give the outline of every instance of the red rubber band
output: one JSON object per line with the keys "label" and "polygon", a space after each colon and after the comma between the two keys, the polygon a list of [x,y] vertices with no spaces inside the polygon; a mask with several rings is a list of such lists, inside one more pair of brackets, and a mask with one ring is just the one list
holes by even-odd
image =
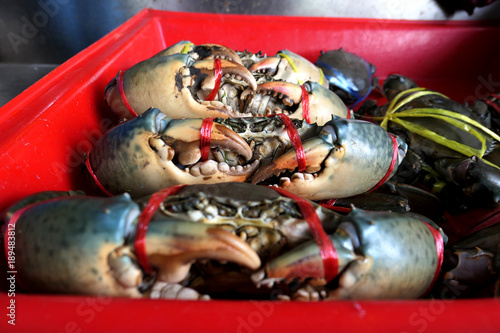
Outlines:
{"label": "red rubber band", "polygon": [[309,125],[311,123],[310,118],[309,98],[308,93],[304,85],[301,85],[301,91],[302,107],[303,117]]}
{"label": "red rubber band", "polygon": [[499,100],[500,100],[500,95],[493,93],[489,95],[493,97],[494,97]]}
{"label": "red rubber band", "polygon": [[323,229],[321,222],[316,212],[315,208],[308,200],[279,188],[270,186],[270,188],[282,195],[290,198],[296,201],[303,215],[307,222],[312,235],[320,249],[320,252],[324,267],[324,273],[326,281],[329,282],[338,275],[338,254],[332,241]]}
{"label": "red rubber band", "polygon": [[326,208],[336,212],[344,213],[348,213],[352,211],[352,208],[347,207],[335,206],[335,204],[338,199],[330,199],[326,200],[321,200],[319,201],[319,205]]}
{"label": "red rubber band", "polygon": [[[483,101],[488,105],[492,107],[496,112],[500,114],[500,106],[495,103],[496,102],[491,101],[486,98],[484,98]],[[497,96],[493,94],[490,96],[498,98],[500,101],[500,96]]]}
{"label": "red rubber band", "polygon": [[304,149],[302,143],[302,141],[295,126],[291,120],[287,115],[281,113],[281,114],[272,115],[268,115],[268,117],[279,116],[283,122],[287,131],[287,133],[293,145],[296,152],[298,165],[298,171],[300,172],[305,171],[307,166]]}
{"label": "red rubber band", "polygon": [[204,118],[202,122],[202,125],[200,131],[200,142],[201,160],[204,161],[208,160],[208,158],[210,150],[210,144],[214,118]]}
{"label": "red rubber band", "polygon": [[154,272],[149,262],[146,252],[145,236],[151,219],[161,204],[168,196],[176,193],[187,185],[176,185],[169,187],[155,193],[151,196],[149,201],[139,217],[134,243],[134,249],[139,264],[146,273],[151,274]]}
{"label": "red rubber band", "polygon": [[123,84],[123,80],[124,72],[120,71],[119,70],[118,77],[118,81],[117,83],[119,91],[120,96],[123,103],[126,107],[133,117],[137,117],[138,115],[135,111],[131,106],[128,101],[125,95]]}
{"label": "red rubber band", "polygon": [[217,95],[220,86],[222,75],[221,61],[220,58],[215,58],[214,61],[214,69],[215,81],[215,85],[213,89],[210,94],[206,97],[205,101],[213,101]]}
{"label": "red rubber band", "polygon": [[443,238],[440,232],[430,225],[424,221],[421,221],[428,227],[434,238],[436,247],[437,255],[437,263],[435,273],[432,281],[425,292],[423,293],[421,297],[425,296],[432,288],[434,285],[439,275],[443,261],[444,251],[444,245]]}
{"label": "red rubber band", "polygon": [[393,171],[396,164],[397,159],[398,155],[398,145],[396,137],[389,133],[393,143],[393,155],[392,160],[390,166],[388,170],[384,176],[373,188],[366,192],[369,193],[375,190],[380,186],[385,183],[385,181],[389,178]]}
{"label": "red rubber band", "polygon": [[87,153],[87,157],[85,163],[87,170],[95,183],[103,193],[111,197],[113,194],[108,191],[102,184],[97,177],[92,168],[90,162],[90,153]]}

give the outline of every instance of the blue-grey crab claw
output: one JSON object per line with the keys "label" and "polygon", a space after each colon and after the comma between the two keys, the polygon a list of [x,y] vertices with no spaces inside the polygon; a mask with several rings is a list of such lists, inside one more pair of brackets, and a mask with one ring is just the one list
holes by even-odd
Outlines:
{"label": "blue-grey crab claw", "polygon": [[[41,195],[34,196],[36,203],[26,206],[15,212],[15,218],[7,219],[8,224],[14,219],[15,227],[17,277],[27,291],[137,297],[142,296],[141,287],[147,287],[143,280],[145,275],[138,263],[139,253],[135,244],[136,232],[141,211],[138,205],[127,194],[111,197],[67,196],[56,192],[50,200],[43,200]],[[198,259],[216,260],[231,262],[256,270],[261,265],[260,258],[248,244],[232,233],[213,226],[158,214],[150,222],[144,240],[145,248],[144,253],[156,275],[157,281],[178,282],[185,278],[192,263]]]}
{"label": "blue-grey crab claw", "polygon": [[[369,191],[391,176],[396,170],[406,151],[406,145],[398,139],[394,138],[379,126],[375,124],[359,120],[342,119],[337,117],[326,123],[318,137],[312,138],[302,143],[305,155],[306,169],[301,172],[297,172],[298,160],[296,151],[292,149],[269,164],[259,169],[250,180],[255,184],[263,182],[275,184],[286,190],[312,200],[319,200],[354,196]],[[275,177],[282,177],[277,181]]]}
{"label": "blue-grey crab claw", "polygon": [[272,284],[283,280],[290,281],[297,278],[302,281],[308,281],[312,287],[331,288],[325,298],[332,299],[395,299],[416,298],[423,295],[432,284],[441,266],[440,252],[446,242],[446,236],[432,222],[424,217],[408,213],[380,212],[371,212],[354,208],[343,220],[336,231],[330,237],[338,257],[338,274],[331,280],[337,283],[327,284],[331,281],[325,281],[324,265],[320,249],[316,242],[310,241],[266,263],[264,268],[253,275],[253,280],[258,284]]}
{"label": "blue-grey crab claw", "polygon": [[246,163],[252,156],[252,151],[244,139],[225,126],[215,123],[211,129],[210,150],[207,160],[202,160],[200,147],[202,119],[170,119],[157,109],[151,109],[142,115],[115,127],[106,133],[98,140],[88,156],[90,168],[100,184],[109,192],[113,194],[128,192],[135,198],[150,194],[166,187],[177,184],[207,184],[228,181],[244,181],[250,177],[258,166],[258,161]]}

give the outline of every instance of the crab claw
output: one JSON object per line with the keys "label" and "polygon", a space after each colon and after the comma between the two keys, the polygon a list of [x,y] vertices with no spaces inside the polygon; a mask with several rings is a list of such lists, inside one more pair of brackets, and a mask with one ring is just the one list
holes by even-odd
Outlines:
{"label": "crab claw", "polygon": [[[267,284],[282,280],[292,280],[296,278],[302,279],[313,279],[320,284],[325,284],[330,281],[325,281],[325,271],[320,249],[315,241],[309,241],[300,245],[278,257],[266,263],[263,269],[253,275],[252,278],[257,284]],[[337,236],[329,236],[336,250],[338,257],[338,272],[343,271],[348,264],[359,257],[354,252],[352,246],[345,246],[351,243],[350,239],[346,233],[341,233]]]}
{"label": "crab claw", "polygon": [[250,177],[259,165],[258,161],[246,163],[252,156],[252,151],[246,142],[237,134],[224,126],[214,123],[212,130],[210,145],[212,149],[207,161],[201,161],[200,138],[201,119],[170,119],[158,109],[151,109],[140,116],[117,126],[103,135],[89,153],[90,168],[101,185],[110,193],[129,192],[134,198],[150,194],[165,187],[178,184],[208,184],[229,181],[244,181]]}
{"label": "crab claw", "polygon": [[[278,113],[284,113],[290,116],[290,118],[305,119],[307,108],[309,113],[310,123],[316,123],[322,126],[334,116],[347,117],[349,111],[345,105],[336,94],[315,82],[309,81],[302,86],[297,84],[279,81],[272,82],[266,82],[258,85],[255,91],[246,90],[241,94],[241,99],[245,101],[244,112],[256,115],[266,115]],[[307,93],[307,102],[305,99],[303,93]]]}
{"label": "crab claw", "polygon": [[[184,119],[176,121],[163,132],[161,140],[173,149],[180,164],[187,166],[192,165],[200,161],[201,155],[201,135],[202,119]],[[210,148],[216,148],[221,151],[229,151],[234,153],[238,156],[242,156],[246,162],[252,157],[253,152],[245,140],[233,131],[225,126],[217,123],[213,123],[210,139]]]}
{"label": "crab claw", "polygon": [[206,224],[165,218],[161,216],[153,219],[149,225],[146,237],[146,253],[151,265],[158,270],[158,280],[171,283],[181,282],[187,275],[192,263],[196,260],[201,259],[215,260],[234,263],[247,267],[254,270],[260,267],[261,263],[259,256],[247,243],[228,231]]}
{"label": "crab claw", "polygon": [[389,172],[390,176],[397,169],[398,159],[390,169],[394,158],[394,144],[389,134],[378,125],[364,121],[335,118],[325,125],[318,137],[312,138],[302,143],[305,155],[306,169],[302,172],[294,172],[298,165],[297,153],[292,149],[258,170],[252,177],[251,182],[255,184],[265,181],[273,182],[272,176],[278,176],[285,173],[277,185],[286,190],[312,200],[318,200],[347,197],[361,194],[375,187]]}
{"label": "crab claw", "polygon": [[260,73],[271,76],[275,80],[284,81],[297,84],[301,84],[307,81],[312,81],[317,82],[326,88],[328,88],[328,83],[325,79],[321,70],[308,60],[301,56],[287,50],[283,50],[278,52],[276,56],[265,58],[249,67],[249,71],[256,74]]}
{"label": "crab claw", "polygon": [[312,279],[310,285],[333,287],[328,296],[329,299],[379,299],[416,298],[423,295],[433,283],[435,277],[441,266],[438,252],[446,242],[446,238],[441,229],[433,230],[435,234],[439,233],[442,238],[435,236],[431,230],[437,227],[432,221],[415,214],[388,212],[372,212],[354,208],[342,221],[335,232],[329,236],[338,260],[333,276],[325,276],[325,265],[319,245],[314,241],[309,241],[270,261],[263,268],[252,276],[255,284],[272,284],[281,280],[290,281],[296,278],[301,280]]}
{"label": "crab claw", "polygon": [[[216,100],[212,101],[204,101],[205,95],[215,87],[214,61],[207,59],[196,62],[189,54],[178,53],[164,56],[154,56],[135,65],[123,73],[116,76],[105,88],[105,100],[112,110],[121,117],[132,118],[130,108],[137,114],[141,114],[151,107],[159,108],[171,118],[192,118],[221,117],[226,118],[236,116],[235,111],[230,107]],[[256,89],[255,79],[245,67],[235,62],[225,59],[221,59],[222,80],[230,80],[235,85]],[[120,81],[123,87],[120,92]]]}

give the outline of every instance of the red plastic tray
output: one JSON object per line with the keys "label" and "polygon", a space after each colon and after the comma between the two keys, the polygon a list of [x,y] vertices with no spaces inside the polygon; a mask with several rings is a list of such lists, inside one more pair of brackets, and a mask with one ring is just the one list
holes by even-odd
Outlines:
{"label": "red plastic tray", "polygon": [[[180,40],[190,40],[196,44],[218,43],[240,50],[263,51],[270,55],[282,49],[289,49],[315,62],[320,50],[343,48],[358,54],[377,66],[377,75],[382,78],[391,73],[401,73],[411,77],[421,85],[440,91],[461,102],[472,101],[500,88],[500,26],[493,23],[478,22],[410,22],[406,21],[229,15],[184,13],[144,10],[124,24],[66,62],[0,109],[0,211],[16,200],[37,191],[79,189],[92,193],[80,170],[81,155],[88,151],[97,138],[115,121],[103,99],[104,86],[121,70],[125,69]],[[17,292],[14,298],[8,296],[5,276],[0,296],[3,312],[0,322],[0,330],[39,331],[42,324],[44,331],[58,332],[167,330],[172,331],[229,331],[244,332],[267,331],[395,331],[417,332],[442,331],[493,331],[500,327],[500,299],[456,300],[451,292],[445,293],[442,301],[345,301],[320,303],[232,301],[215,301],[209,302],[117,299],[75,296],[29,295]],[[15,299],[16,327],[8,325],[7,308],[11,299]],[[2,277],[8,269],[2,269]]]}

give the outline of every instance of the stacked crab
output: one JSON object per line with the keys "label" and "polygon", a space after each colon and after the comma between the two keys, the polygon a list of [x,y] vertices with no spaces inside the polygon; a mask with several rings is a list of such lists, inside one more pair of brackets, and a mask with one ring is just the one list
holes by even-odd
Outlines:
{"label": "stacked crab", "polygon": [[[17,229],[16,247],[24,249],[16,258],[22,268],[18,275],[27,291],[96,294],[133,297],[192,298],[224,297],[309,300],[359,298],[414,298],[427,295],[440,276],[447,236],[433,220],[442,216],[426,208],[419,211],[414,202],[438,202],[437,198],[417,188],[386,182],[392,177],[399,176],[398,167],[406,161],[407,143],[375,122],[355,119],[352,109],[372,92],[374,67],[358,57],[342,50],[323,52],[315,65],[295,53],[284,50],[271,57],[246,51],[240,52],[215,44],[196,45],[182,41],[118,74],[105,89],[105,97],[110,108],[125,120],[103,135],[86,157],[85,163],[90,178],[109,198],[91,197],[73,193],[40,193],[25,199],[8,210],[5,219]],[[410,194],[414,199],[402,198],[401,193]]]}

